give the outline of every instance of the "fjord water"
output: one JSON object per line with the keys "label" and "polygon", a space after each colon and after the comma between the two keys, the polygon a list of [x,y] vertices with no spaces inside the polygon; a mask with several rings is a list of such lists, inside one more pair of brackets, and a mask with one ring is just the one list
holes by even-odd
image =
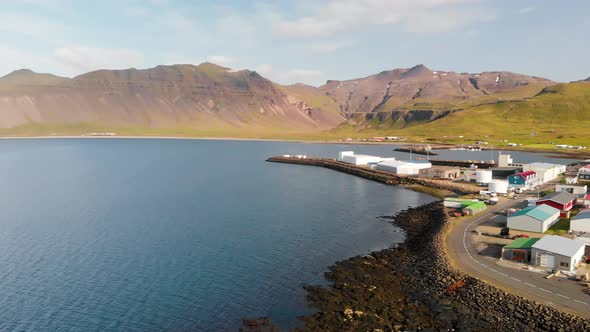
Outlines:
{"label": "fjord water", "polygon": [[269,316],[284,328],[296,327],[296,316],[309,313],[302,284],[323,283],[323,272],[335,261],[382,248],[403,240],[403,235],[378,215],[392,215],[405,208],[432,201],[430,196],[380,184],[322,168],[268,163],[263,160],[270,156],[285,153],[333,156],[344,147],[335,145],[259,142],[141,139],[46,139],[42,140],[0,140],[0,212],[0,330],[37,331],[93,331],[236,330],[242,317]]}

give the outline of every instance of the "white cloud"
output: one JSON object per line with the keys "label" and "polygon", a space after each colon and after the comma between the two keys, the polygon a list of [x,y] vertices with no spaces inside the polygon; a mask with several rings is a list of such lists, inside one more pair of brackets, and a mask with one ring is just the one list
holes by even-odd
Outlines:
{"label": "white cloud", "polygon": [[62,40],[68,29],[64,24],[49,20],[39,17],[23,15],[12,13],[0,13],[0,32],[5,32],[17,35],[23,35],[45,41],[58,41]]}
{"label": "white cloud", "polygon": [[217,33],[222,35],[231,40],[231,43],[239,45],[243,47],[254,47],[257,42],[257,29],[251,18],[244,17],[237,15],[228,15],[217,20],[216,27]]}
{"label": "white cloud", "polygon": [[123,69],[141,66],[143,62],[143,54],[137,51],[128,49],[106,48],[101,48],[85,46],[72,46],[68,47],[55,48],[54,55],[58,61],[71,68],[72,71],[78,73],[101,69]]}
{"label": "white cloud", "polygon": [[315,42],[308,45],[308,49],[314,52],[321,53],[330,53],[342,49],[351,47],[354,43],[351,41],[334,41],[324,40],[320,42]]}
{"label": "white cloud", "polygon": [[530,7],[525,7],[520,9],[517,13],[520,14],[524,14],[532,12],[536,10],[536,7],[532,6],[528,6]]}
{"label": "white cloud", "polygon": [[211,55],[206,57],[207,62],[209,62],[222,66],[228,66],[237,62],[234,58],[222,55]]}
{"label": "white cloud", "polygon": [[323,74],[320,70],[300,68],[281,70],[275,70],[273,66],[269,64],[261,64],[255,67],[255,71],[261,75],[281,84],[290,84],[303,82],[308,84],[317,85],[321,84],[323,81]]}
{"label": "white cloud", "polygon": [[133,17],[145,17],[149,15],[151,11],[147,8],[143,7],[129,7],[124,9],[123,8],[123,13],[128,16]]}
{"label": "white cloud", "polygon": [[269,64],[262,64],[257,66],[256,65],[255,71],[259,73],[260,75],[265,76],[269,75],[271,74],[273,70],[273,66]]}
{"label": "white cloud", "polygon": [[[392,25],[397,24],[411,31],[430,32],[447,31],[455,29],[483,20],[489,20],[490,16],[482,9],[477,1],[469,0],[400,0],[396,1],[388,0],[329,0],[323,5],[315,8],[314,15],[300,17],[293,20],[275,18],[274,27],[274,33],[279,36],[286,37],[306,37],[331,36],[337,33],[349,31],[373,25]],[[426,23],[422,29],[416,29],[416,21]]]}

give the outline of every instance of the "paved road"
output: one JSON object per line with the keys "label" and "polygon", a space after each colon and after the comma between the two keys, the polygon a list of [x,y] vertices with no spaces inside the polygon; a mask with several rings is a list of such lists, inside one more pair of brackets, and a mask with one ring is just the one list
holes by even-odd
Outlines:
{"label": "paved road", "polygon": [[580,285],[573,281],[559,278],[545,279],[543,274],[501,266],[497,264],[497,258],[488,257],[480,254],[476,248],[474,240],[476,236],[470,232],[482,223],[497,218],[502,218],[496,213],[521,203],[523,198],[516,200],[505,200],[492,207],[488,208],[485,212],[472,218],[460,221],[453,228],[447,238],[447,246],[451,259],[461,270],[475,277],[493,284],[509,292],[514,293],[538,302],[553,306],[561,310],[576,314],[583,317],[590,318],[590,295],[583,293]]}

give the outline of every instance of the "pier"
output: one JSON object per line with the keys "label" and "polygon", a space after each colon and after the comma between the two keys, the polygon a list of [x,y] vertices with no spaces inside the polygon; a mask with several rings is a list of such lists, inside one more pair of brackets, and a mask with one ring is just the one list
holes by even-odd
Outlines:
{"label": "pier", "polygon": [[364,166],[357,166],[343,162],[328,158],[306,157],[307,158],[287,157],[278,156],[266,159],[269,162],[304,165],[322,167],[349,174],[385,184],[390,185],[420,185],[426,187],[451,191],[461,195],[466,194],[479,193],[479,188],[467,184],[455,183],[451,181],[438,179],[428,179],[412,176],[398,175],[384,171],[372,169]]}

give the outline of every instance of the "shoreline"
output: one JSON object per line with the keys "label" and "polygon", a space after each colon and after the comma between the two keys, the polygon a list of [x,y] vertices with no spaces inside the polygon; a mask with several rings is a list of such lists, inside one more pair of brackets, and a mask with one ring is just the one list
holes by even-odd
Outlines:
{"label": "shoreline", "polygon": [[[458,145],[451,143],[436,143],[405,141],[388,141],[382,142],[360,141],[341,141],[333,139],[300,139],[278,138],[259,138],[237,137],[213,136],[186,136],[128,135],[103,136],[79,135],[56,135],[54,136],[0,136],[0,140],[37,139],[135,139],[164,139],[187,140],[237,141],[274,142],[321,144],[358,145],[374,145],[409,146],[429,144],[435,146],[434,149],[446,149]],[[557,149],[533,148],[489,146],[484,150],[505,151],[514,151],[543,154],[547,157],[554,158],[578,159],[579,160],[590,159],[590,152],[582,152],[564,151]]]}
{"label": "shoreline", "polygon": [[447,253],[445,238],[452,225],[439,201],[403,211],[394,216],[384,216],[406,232],[406,241],[396,247],[336,262],[325,274],[330,286],[305,286],[309,305],[319,311],[315,314],[301,318],[304,324],[303,330],[384,330],[400,331],[427,328],[435,330],[463,330],[574,331],[590,330],[590,319],[584,319],[505,291],[462,272],[454,268]]}

